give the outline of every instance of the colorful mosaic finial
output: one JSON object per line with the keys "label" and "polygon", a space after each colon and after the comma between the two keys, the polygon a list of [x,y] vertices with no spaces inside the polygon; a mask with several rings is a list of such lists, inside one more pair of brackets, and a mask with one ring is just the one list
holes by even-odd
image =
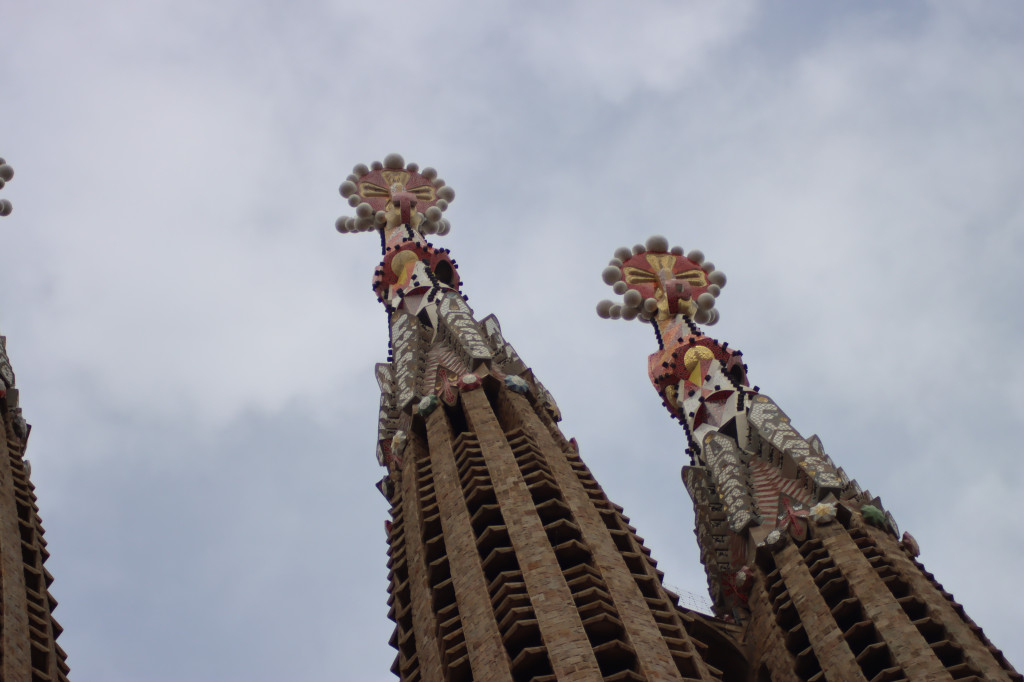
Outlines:
{"label": "colorful mosaic finial", "polygon": [[336,222],[336,228],[343,233],[376,230],[380,231],[383,260],[374,274],[373,288],[381,302],[390,310],[405,308],[414,314],[424,311],[436,318],[436,303],[443,290],[459,290],[459,280],[456,266],[446,249],[436,248],[424,239],[426,234],[447,235],[451,224],[441,216],[456,195],[433,168],[420,169],[418,164],[405,162],[400,154],[389,154],[382,161],[375,161],[369,167],[359,163],[340,187],[340,192],[356,210],[356,217],[341,217]]}
{"label": "colorful mosaic finial", "polygon": [[418,164],[405,162],[401,155],[393,153],[386,156],[383,162],[375,161],[368,167],[364,164],[358,164],[340,187],[340,192],[356,210],[356,217],[340,217],[335,224],[339,232],[357,232],[406,226],[421,233],[444,235],[450,231],[450,223],[441,216],[454,197],[454,190],[446,185],[433,168],[419,168]]}
{"label": "colorful mosaic finial", "polygon": [[[14,172],[12,167],[6,163],[4,159],[0,156],[0,190],[13,178]],[[10,201],[3,198],[0,202],[0,216],[7,216],[12,212],[13,206]]]}
{"label": "colorful mosaic finial", "polygon": [[702,251],[694,250],[685,255],[682,247],[675,246],[670,249],[666,237],[652,235],[645,244],[618,248],[602,275],[603,280],[612,287],[614,292],[623,296],[622,304],[605,299],[598,304],[597,311],[602,318],[633,320],[638,317],[645,322],[663,322],[682,314],[700,324],[714,325],[720,316],[714,308],[715,302],[726,282],[725,274],[715,269],[714,264],[705,261]]}

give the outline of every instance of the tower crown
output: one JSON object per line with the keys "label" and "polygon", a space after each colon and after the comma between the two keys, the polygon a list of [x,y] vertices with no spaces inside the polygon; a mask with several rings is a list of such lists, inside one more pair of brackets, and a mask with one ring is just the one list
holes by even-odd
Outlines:
{"label": "tower crown", "polygon": [[368,231],[375,229],[388,230],[404,226],[423,234],[446,235],[450,230],[450,223],[441,217],[449,203],[454,200],[454,190],[438,177],[435,169],[428,167],[421,169],[417,163],[406,163],[400,154],[393,153],[386,156],[383,162],[375,161],[369,166],[357,164],[338,190],[356,210],[356,217],[341,216],[336,222],[336,229],[341,233]]}
{"label": "tower crown", "polygon": [[725,273],[715,269],[713,262],[705,261],[702,251],[694,250],[685,255],[681,246],[669,247],[667,239],[661,236],[651,236],[645,244],[618,248],[602,274],[605,283],[612,286],[614,292],[623,296],[622,304],[605,299],[598,304],[597,313],[604,318],[633,320],[638,317],[645,322],[665,322],[679,315],[684,315],[698,323],[712,325],[718,321],[720,315],[714,308],[715,302],[726,282]]}
{"label": "tower crown", "polygon": [[451,225],[442,215],[456,194],[430,166],[421,170],[418,164],[405,162],[401,155],[393,153],[370,165],[358,164],[339,188],[341,194],[356,211],[356,217],[339,217],[335,227],[342,233],[376,230],[380,232],[383,259],[374,273],[373,290],[389,312],[403,308],[415,315],[425,312],[432,320],[436,317],[436,302],[444,290],[459,290],[459,281],[456,266],[446,249],[437,249],[424,238],[425,234],[446,235]]}

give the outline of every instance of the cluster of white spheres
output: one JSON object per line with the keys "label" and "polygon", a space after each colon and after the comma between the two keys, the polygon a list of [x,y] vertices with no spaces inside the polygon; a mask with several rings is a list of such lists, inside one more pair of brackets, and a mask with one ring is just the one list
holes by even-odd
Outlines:
{"label": "cluster of white spheres", "polygon": [[[0,188],[4,187],[5,183],[10,181],[13,177],[14,171],[12,167],[6,163],[4,159],[0,156]],[[7,216],[12,212],[13,206],[9,200],[5,199],[0,199],[0,216]]]}
{"label": "cluster of white spheres", "polygon": [[[657,317],[658,301],[654,298],[644,298],[640,292],[630,288],[623,279],[623,264],[634,256],[647,252],[680,256],[684,254],[683,248],[678,246],[669,247],[668,240],[664,236],[656,235],[649,238],[646,243],[617,249],[608,265],[602,272],[602,278],[606,284],[610,285],[615,293],[624,296],[620,304],[606,299],[597,304],[597,314],[603,318],[632,320],[638,317],[647,323]],[[697,310],[692,319],[699,324],[714,325],[719,319],[719,312],[714,308],[715,302],[726,282],[725,272],[715,269],[714,264],[705,260],[704,254],[698,250],[692,250],[684,256],[701,267],[706,274],[710,286],[696,300]]]}
{"label": "cluster of white spheres", "polygon": [[401,155],[393,153],[386,156],[383,162],[375,161],[369,166],[358,163],[339,188],[340,194],[348,200],[349,205],[355,208],[356,215],[352,217],[343,216],[337,219],[335,226],[338,231],[344,233],[369,231],[383,227],[388,219],[383,211],[374,212],[372,206],[362,198],[358,192],[358,182],[362,177],[375,170],[405,170],[411,173],[418,172],[433,184],[437,191],[438,201],[422,213],[422,219],[417,229],[424,234],[436,234],[440,236],[448,234],[451,228],[449,221],[443,218],[442,214],[455,197],[455,191],[438,177],[435,169],[428,167],[421,169],[417,163],[406,163]]}

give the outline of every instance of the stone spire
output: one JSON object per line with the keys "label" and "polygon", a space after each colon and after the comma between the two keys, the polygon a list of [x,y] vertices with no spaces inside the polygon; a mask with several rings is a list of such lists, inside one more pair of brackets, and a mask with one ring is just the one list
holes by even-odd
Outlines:
{"label": "stone spire", "polygon": [[[37,680],[66,681],[68,668],[65,662],[66,655],[56,641],[62,629],[52,615],[56,602],[47,590],[53,579],[43,565],[49,555],[30,477],[31,468],[24,455],[31,428],[23,418],[14,372],[7,353],[6,337],[0,335],[0,680]],[[13,170],[0,157],[0,188],[13,177]],[[10,201],[0,199],[0,216],[11,213]]]}
{"label": "stone spire", "polygon": [[715,302],[726,282],[725,276],[697,250],[686,253],[658,235],[642,245],[617,250],[602,276],[623,301],[601,301],[597,313],[604,318],[638,319],[652,325],[659,347],[648,359],[649,376],[670,414],[684,426],[690,459],[681,475],[694,504],[697,537],[716,613],[742,624],[746,655],[759,680],[882,680],[1021,679],[1001,654],[916,559],[920,551],[909,532],[900,536],[895,520],[885,507],[834,464],[817,436],[803,437],[773,400],[749,384],[741,352],[703,333],[697,324],[713,325],[718,319]]}
{"label": "stone spire", "polygon": [[463,296],[457,266],[447,250],[433,246],[424,235],[448,233],[449,225],[441,214],[455,194],[435,173],[390,154],[382,163],[357,166],[340,189],[357,213],[336,223],[341,232],[380,231],[383,259],[373,275],[373,289],[389,314],[390,358],[375,369],[381,391],[376,459],[388,472],[377,486],[393,506],[388,522],[391,618],[397,623],[392,643],[399,651],[392,670],[403,680],[708,680],[745,678],[745,666],[729,625],[678,607],[678,598],[665,589],[653,559],[620,507],[610,502],[583,462],[574,441],[566,440],[556,424],[561,417],[554,400],[504,337],[494,315],[478,321]]}

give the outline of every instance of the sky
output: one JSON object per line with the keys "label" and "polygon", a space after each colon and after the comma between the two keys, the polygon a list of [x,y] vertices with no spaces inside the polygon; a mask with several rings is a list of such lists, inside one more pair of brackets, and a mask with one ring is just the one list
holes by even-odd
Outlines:
{"label": "sky", "polygon": [[1014,2],[460,2],[441,0],[427,5],[335,2],[43,0],[3,5],[0,47],[0,154],[16,169],[1,195],[15,207],[0,223],[0,321],[32,431],[28,452],[47,538],[61,638],[75,682],[391,680],[383,499],[373,484],[383,475],[374,458],[378,396],[372,365],[386,359],[387,321],[369,286],[380,248],[374,234],[337,234],[333,220],[352,211],[336,190],[351,168],[394,152],[437,169],[458,194],[447,214],[453,232],[433,242],[451,249],[478,320],[495,312],[505,335],[559,402],[564,428],[612,499],[623,506],[674,587],[703,593],[690,502],[680,480],[685,438],[646,379],[646,358],[657,342],[642,323],[598,319],[594,305],[612,294],[599,275],[615,249],[660,233],[686,249],[700,248],[728,277],[713,335],[744,351],[751,381],[776,400],[806,437],[817,432],[830,456],[882,502],[921,545],[921,559],[1019,669],[1024,668],[1023,528],[1021,524],[1024,314],[1024,6]]}

